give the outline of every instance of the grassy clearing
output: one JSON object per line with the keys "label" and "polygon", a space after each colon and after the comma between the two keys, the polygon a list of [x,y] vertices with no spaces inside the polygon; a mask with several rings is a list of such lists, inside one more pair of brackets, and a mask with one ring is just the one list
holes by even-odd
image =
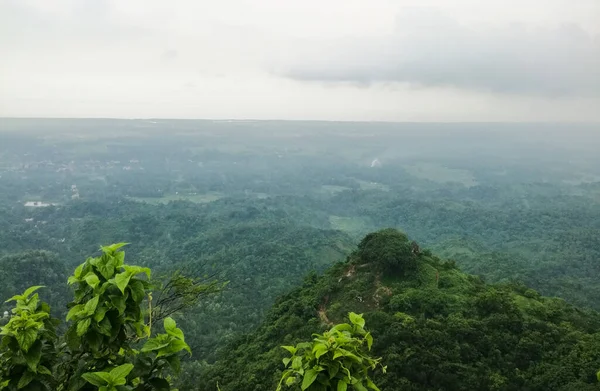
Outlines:
{"label": "grassy clearing", "polygon": [[356,181],[360,186],[361,190],[375,190],[388,191],[390,190],[388,186],[384,184],[373,182],[364,181],[364,180],[355,179]]}
{"label": "grassy clearing", "polygon": [[417,163],[419,164],[407,165],[402,166],[409,174],[419,178],[426,179],[438,183],[446,183],[453,182],[460,183],[467,187],[472,187],[478,184],[471,172],[467,170],[450,168],[433,163]]}
{"label": "grassy clearing", "polygon": [[363,236],[370,231],[371,227],[369,223],[362,218],[358,217],[346,217],[331,215],[329,219],[330,224],[333,229],[342,231],[354,236],[359,237]]}
{"label": "grassy clearing", "polygon": [[188,201],[201,204],[202,203],[207,203],[215,201],[223,197],[223,195],[219,193],[205,193],[207,194],[187,195],[175,195],[173,194],[155,198],[153,197],[127,197],[130,199],[139,202],[143,202],[155,205],[161,204],[165,204],[171,201]]}
{"label": "grassy clearing", "polygon": [[322,194],[326,194],[333,195],[347,190],[351,190],[350,188],[342,186],[330,185],[322,185],[318,192]]}

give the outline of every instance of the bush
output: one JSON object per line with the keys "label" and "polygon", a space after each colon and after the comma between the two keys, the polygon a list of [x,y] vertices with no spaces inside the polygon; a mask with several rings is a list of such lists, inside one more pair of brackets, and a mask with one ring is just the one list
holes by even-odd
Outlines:
{"label": "bush", "polygon": [[276,391],[280,391],[284,388],[296,391],[305,390],[314,391],[347,390],[349,386],[354,390],[379,390],[370,377],[370,372],[380,367],[385,374],[386,367],[382,366],[380,358],[372,358],[369,354],[373,341],[371,334],[364,329],[365,322],[362,316],[351,312],[348,316],[352,324],[339,324],[322,334],[314,334],[313,342],[306,342],[291,346],[282,346],[293,356],[283,359],[285,368]]}
{"label": "bush", "polygon": [[413,244],[406,235],[395,229],[389,228],[368,234],[360,243],[358,247],[358,254],[361,260],[365,263],[369,263],[387,272],[402,274],[415,270],[417,256],[413,250]]}
{"label": "bush", "polygon": [[170,374],[179,372],[179,354],[182,350],[191,351],[185,342],[183,333],[169,316],[164,319],[164,334],[158,334],[152,338],[152,312],[144,313],[141,305],[148,299],[147,306],[151,305],[150,269],[124,264],[125,253],[119,250],[124,244],[102,247],[103,254],[95,258],[90,258],[78,267],[68,281],[75,289],[75,299],[68,305],[70,309],[66,319],[69,325],[64,335],[58,336],[55,330],[59,321],[50,316],[50,307],[41,301],[37,291],[43,286],[35,286],[12,298],[16,305],[8,322],[0,328],[2,339],[0,346],[0,390],[6,391],[21,390],[52,390],[153,391],[170,389]]}

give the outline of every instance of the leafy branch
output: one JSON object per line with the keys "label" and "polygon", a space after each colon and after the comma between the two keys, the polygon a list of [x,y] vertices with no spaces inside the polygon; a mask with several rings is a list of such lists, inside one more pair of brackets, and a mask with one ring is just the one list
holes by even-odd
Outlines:
{"label": "leafy branch", "polygon": [[295,346],[282,346],[293,356],[282,359],[285,368],[276,391],[281,391],[284,386],[292,390],[325,391],[333,390],[345,391],[349,388],[356,391],[379,390],[370,378],[369,373],[379,367],[385,373],[387,367],[381,365],[381,358],[372,358],[369,354],[373,341],[371,334],[364,329],[365,321],[361,315],[350,312],[349,317],[351,324],[345,323],[339,324],[322,334],[314,334],[312,342],[299,343]]}

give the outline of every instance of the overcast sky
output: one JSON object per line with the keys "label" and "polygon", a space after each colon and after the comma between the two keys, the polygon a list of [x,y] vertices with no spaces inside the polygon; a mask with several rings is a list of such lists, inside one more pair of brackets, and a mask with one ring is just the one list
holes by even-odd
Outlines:
{"label": "overcast sky", "polygon": [[298,119],[414,121],[600,121],[600,0],[141,0],[0,0],[0,116],[215,118]]}

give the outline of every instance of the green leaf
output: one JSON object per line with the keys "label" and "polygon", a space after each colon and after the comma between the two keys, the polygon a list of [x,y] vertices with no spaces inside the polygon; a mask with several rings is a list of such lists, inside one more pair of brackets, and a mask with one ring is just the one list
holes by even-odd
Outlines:
{"label": "green leaf", "polygon": [[121,379],[125,379],[133,369],[133,364],[128,363],[119,366],[113,369],[109,372],[111,376],[112,376],[114,380]]}
{"label": "green leaf", "polygon": [[96,310],[99,300],[100,296],[95,296],[87,302],[84,307],[84,310],[87,316],[89,316],[93,315]]}
{"label": "green leaf", "polygon": [[101,306],[98,308],[96,308],[96,310],[93,317],[94,317],[94,320],[99,323],[100,322],[104,319],[105,315],[108,310],[109,309],[105,306]]}
{"label": "green leaf", "polygon": [[168,346],[163,348],[159,350],[157,357],[174,354],[184,350],[191,354],[191,350],[189,346],[183,341],[174,339],[170,342]]}
{"label": "green leaf", "polygon": [[[120,378],[118,379],[114,379],[113,382],[113,386],[120,386],[125,385],[127,381],[126,380],[125,378]],[[112,388],[116,391],[118,391],[119,390],[115,387]]]}
{"label": "green leaf", "polygon": [[144,272],[149,280],[151,276],[151,271],[150,269],[146,267],[123,265],[123,267],[127,273],[128,273],[133,276]]}
{"label": "green leaf", "polygon": [[166,317],[168,318],[165,318],[163,323],[165,331],[170,331],[176,329],[176,322],[170,317]]}
{"label": "green leaf", "polygon": [[312,351],[317,359],[321,357],[323,355],[329,351],[328,346],[322,343],[316,343],[313,348]]}
{"label": "green leaf", "polygon": [[131,278],[131,274],[128,272],[123,272],[116,275],[115,276],[115,283],[122,293],[123,294],[125,294],[125,289],[129,283],[129,282]]}
{"label": "green leaf", "polygon": [[19,345],[23,351],[27,352],[32,345],[33,345],[37,338],[38,333],[37,329],[30,328],[26,328],[16,334],[16,338]]}
{"label": "green leaf", "polygon": [[350,312],[349,314],[349,318],[352,323],[361,327],[362,328],[364,328],[365,322],[365,321],[360,313],[360,315],[353,312]]}
{"label": "green leaf", "polygon": [[21,389],[25,387],[33,380],[35,375],[34,373],[29,371],[25,371],[21,377],[16,388]]}
{"label": "green leaf", "polygon": [[82,320],[77,324],[77,335],[80,337],[84,335],[87,331],[88,330],[91,323],[91,318],[87,318]]}
{"label": "green leaf", "polygon": [[129,284],[129,288],[131,292],[131,294],[135,302],[138,303],[142,301],[146,295],[143,283],[139,280],[134,280],[133,282]]}
{"label": "green leaf", "polygon": [[24,355],[26,361],[28,366],[32,372],[36,372],[39,362],[41,358],[42,350],[42,342],[38,339]]}
{"label": "green leaf", "polygon": [[15,295],[4,302],[7,303],[13,301],[23,300],[26,298],[22,295]]}
{"label": "green leaf", "polygon": [[112,379],[109,373],[103,372],[89,372],[81,375],[82,378],[93,385],[98,387],[107,385],[111,383]]}
{"label": "green leaf", "polygon": [[85,264],[79,264],[81,265],[77,266],[74,272],[74,276],[76,279],[80,279],[81,277],[84,265]]}
{"label": "green leaf", "polygon": [[372,380],[368,378],[366,379],[367,387],[369,388],[376,391],[380,391],[378,387],[371,381]]}
{"label": "green leaf", "polygon": [[346,391],[347,389],[348,383],[345,381],[344,380],[340,380],[337,385],[337,391]]}
{"label": "green leaf", "polygon": [[292,369],[296,370],[300,370],[298,369],[302,368],[302,357],[298,356],[297,356],[293,358],[292,363]]}
{"label": "green leaf", "polygon": [[126,298],[122,296],[111,295],[110,298],[111,302],[115,308],[119,311],[119,315],[121,315],[125,312],[126,306]]}
{"label": "green leaf", "polygon": [[285,367],[287,367],[289,363],[291,360],[292,359],[285,357],[287,358],[283,358],[282,361]]}
{"label": "green leaf", "polygon": [[312,383],[316,380],[318,373],[318,372],[313,369],[310,369],[305,372],[301,388],[303,391],[310,387]]}
{"label": "green leaf", "polygon": [[100,281],[98,277],[95,273],[91,272],[84,277],[84,278],[88,285],[95,289],[97,287],[100,282]]}
{"label": "green leaf", "polygon": [[330,330],[331,332],[336,331],[344,331],[351,332],[352,330],[352,326],[346,323],[342,323],[344,324],[339,324],[335,326]]}
{"label": "green leaf", "polygon": [[35,312],[37,308],[39,300],[39,295],[36,293],[30,298],[28,304],[27,303],[27,308],[31,313]]}
{"label": "green leaf", "polygon": [[184,334],[182,330],[176,327],[176,322],[171,318],[169,317],[164,320],[164,327],[167,334],[177,338],[183,341],[184,341]]}
{"label": "green leaf", "polygon": [[66,320],[69,321],[83,311],[85,307],[83,304],[78,304],[70,309],[67,315]]}
{"label": "green leaf", "polygon": [[298,343],[296,346],[297,350],[305,349],[309,349],[312,348],[312,344],[308,342],[304,342],[302,343]]}
{"label": "green leaf", "polygon": [[33,286],[29,288],[23,293],[23,295],[26,299],[27,298],[36,291],[41,288],[46,287],[44,286]]}
{"label": "green leaf", "polygon": [[362,363],[363,361],[363,359],[352,353],[348,351],[341,349],[339,350],[343,350],[343,356],[349,358],[358,363]]}
{"label": "green leaf", "polygon": [[108,264],[104,265],[100,265],[96,268],[104,278],[108,280],[112,278],[114,276],[115,272],[115,266],[112,262]]}
{"label": "green leaf", "polygon": [[371,349],[373,342],[373,338],[371,334],[369,333],[367,333],[364,338],[366,339],[368,347],[368,350],[372,350]]}
{"label": "green leaf", "polygon": [[329,374],[329,378],[332,379],[336,376],[339,371],[340,367],[340,363],[336,361],[334,361],[329,364],[328,369]]}
{"label": "green leaf", "polygon": [[52,372],[46,367],[42,365],[40,365],[37,367],[37,371],[39,374],[46,375],[52,375]]}
{"label": "green leaf", "polygon": [[10,381],[10,379],[6,380],[2,382],[0,382],[0,390],[4,389],[5,388],[9,385]]}
{"label": "green leaf", "polygon": [[109,319],[105,317],[101,322],[99,322],[97,326],[100,333],[109,337],[112,335],[112,325]]}
{"label": "green leaf", "polygon": [[295,347],[291,346],[280,346],[284,349],[288,351],[293,355],[296,353],[297,349]]}
{"label": "green leaf", "polygon": [[366,387],[363,386],[361,381],[359,381],[357,382],[352,384],[353,388],[357,391],[368,391]]}
{"label": "green leaf", "polygon": [[117,262],[114,258],[107,254],[103,254],[100,258],[95,258],[89,262],[95,265],[98,272],[100,272],[105,279],[109,280],[114,276]]}
{"label": "green leaf", "polygon": [[159,341],[157,338],[152,338],[154,339],[149,339],[144,345],[141,350],[141,352],[148,352],[161,349],[162,348],[167,347],[170,343],[170,341],[164,342]]}
{"label": "green leaf", "polygon": [[124,262],[125,254],[125,252],[121,251],[114,254],[115,266],[116,268],[123,266]]}
{"label": "green leaf", "polygon": [[106,253],[113,253],[123,247],[129,244],[130,243],[120,242],[122,243],[118,243],[107,246],[101,246],[100,250]]}

